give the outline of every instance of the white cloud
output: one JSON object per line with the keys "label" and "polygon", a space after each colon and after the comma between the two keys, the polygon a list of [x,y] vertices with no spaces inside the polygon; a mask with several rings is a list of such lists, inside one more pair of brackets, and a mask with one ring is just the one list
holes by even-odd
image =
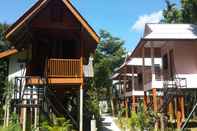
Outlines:
{"label": "white cloud", "polygon": [[157,23],[161,20],[163,16],[162,15],[162,11],[157,11],[159,12],[154,12],[150,14],[146,14],[142,16],[139,17],[137,21],[136,21],[132,27],[132,30],[136,31],[140,31],[143,30],[146,23]]}

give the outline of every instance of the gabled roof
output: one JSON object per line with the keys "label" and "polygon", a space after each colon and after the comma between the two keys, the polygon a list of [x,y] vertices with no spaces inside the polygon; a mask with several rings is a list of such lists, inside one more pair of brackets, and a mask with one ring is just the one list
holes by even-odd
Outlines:
{"label": "gabled roof", "polygon": [[142,39],[197,39],[197,25],[191,24],[146,24],[144,34],[144,38]]}
{"label": "gabled roof", "polygon": [[[38,2],[34,5],[21,17],[10,27],[6,33],[6,37],[8,40],[10,36],[19,29],[21,28],[29,22],[38,12],[48,4],[51,0],[38,0]],[[91,36],[96,42],[97,43],[99,43],[99,37],[96,33],[83,17],[81,15],[71,3],[69,0],[62,0],[65,5],[69,10],[75,17],[80,23],[84,28]]]}

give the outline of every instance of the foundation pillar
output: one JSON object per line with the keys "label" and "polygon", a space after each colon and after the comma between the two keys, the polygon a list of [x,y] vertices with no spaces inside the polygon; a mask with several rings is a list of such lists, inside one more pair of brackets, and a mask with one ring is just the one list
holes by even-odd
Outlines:
{"label": "foundation pillar", "polygon": [[145,90],[144,93],[144,101],[143,99],[144,103],[144,109],[146,112],[147,108],[147,95]]}
{"label": "foundation pillar", "polygon": [[[156,114],[158,110],[158,106],[157,103],[158,105],[157,100],[157,92],[156,88],[153,88],[152,92],[153,98],[153,109]],[[155,126],[155,130],[157,130],[159,126],[157,125],[159,124],[158,121],[156,121]]]}
{"label": "foundation pillar", "polygon": [[136,112],[136,96],[132,96],[132,111],[135,112]]}
{"label": "foundation pillar", "polygon": [[125,117],[128,118],[128,101],[126,97],[125,100]]}
{"label": "foundation pillar", "polygon": [[154,112],[157,112],[158,111],[157,98],[157,90],[155,88],[152,90],[153,96],[153,108]]}
{"label": "foundation pillar", "polygon": [[184,102],[184,96],[181,96],[180,98],[180,102],[181,108],[180,106],[181,110],[181,115],[182,123],[185,119],[185,115]]}
{"label": "foundation pillar", "polygon": [[168,112],[170,121],[172,121],[174,118],[173,103],[172,99],[169,103],[168,108]]}

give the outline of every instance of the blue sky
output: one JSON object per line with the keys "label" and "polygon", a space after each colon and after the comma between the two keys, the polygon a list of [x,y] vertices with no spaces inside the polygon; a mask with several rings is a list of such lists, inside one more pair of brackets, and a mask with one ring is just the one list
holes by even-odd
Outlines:
{"label": "blue sky", "polygon": [[[124,47],[128,50],[126,51],[131,51],[135,46],[141,37],[142,37],[144,24],[145,22],[154,23],[158,21],[162,18],[162,11],[165,7],[165,0],[71,0],[74,5],[89,23],[98,33],[100,29],[104,29],[108,31],[113,35],[119,37],[125,41]],[[0,22],[6,22],[11,24],[15,21],[28,9],[38,0],[3,0],[0,5]],[[175,3],[179,3],[179,0],[170,0]]]}

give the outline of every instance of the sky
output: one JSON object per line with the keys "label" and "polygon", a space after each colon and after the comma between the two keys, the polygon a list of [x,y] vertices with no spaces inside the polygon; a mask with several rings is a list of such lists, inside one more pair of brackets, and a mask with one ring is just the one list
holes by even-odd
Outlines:
{"label": "sky", "polygon": [[[107,30],[114,36],[119,37],[126,42],[125,43],[124,46],[128,52],[131,52],[135,47],[140,39],[143,35],[143,32],[145,23],[155,23],[159,22],[162,18],[162,11],[165,7],[165,0],[71,0],[73,4],[98,34],[101,29]],[[0,5],[0,22],[5,22],[11,24],[15,22],[20,16],[34,4],[38,0],[3,0]],[[171,2],[178,4],[180,0],[171,0]]]}

